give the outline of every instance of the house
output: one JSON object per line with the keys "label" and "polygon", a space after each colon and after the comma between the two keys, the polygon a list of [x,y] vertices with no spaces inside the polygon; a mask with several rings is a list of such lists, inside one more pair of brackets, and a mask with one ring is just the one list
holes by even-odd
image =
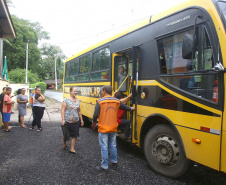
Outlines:
{"label": "house", "polygon": [[[55,83],[56,85],[55,80],[56,79],[52,80],[44,80],[44,81],[47,85],[47,89],[55,89]],[[63,79],[57,79],[57,83],[58,87],[61,86],[62,86]]]}
{"label": "house", "polygon": [[[14,26],[9,12],[8,7],[5,0],[0,0],[0,94],[2,92],[2,88],[8,86],[9,84],[10,83],[6,80],[3,80],[1,77],[2,77],[3,63],[3,39],[6,38],[15,38],[16,36],[16,34]],[[0,117],[0,126],[4,125],[3,124],[2,121],[2,117],[1,119]],[[1,114],[0,116],[1,117]]]}

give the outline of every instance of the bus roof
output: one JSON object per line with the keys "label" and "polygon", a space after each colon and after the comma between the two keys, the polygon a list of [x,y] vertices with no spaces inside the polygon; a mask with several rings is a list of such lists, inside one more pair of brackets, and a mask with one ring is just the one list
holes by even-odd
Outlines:
{"label": "bus roof", "polygon": [[208,6],[211,1],[212,0],[188,0],[184,2],[171,8],[164,11],[151,16],[151,17],[146,18],[133,25],[121,32],[109,38],[95,44],[86,49],[79,52],[73,56],[67,59],[66,62],[67,62],[77,57],[94,49],[116,39],[133,31],[154,22],[159,20],[174,13],[184,9],[188,7],[195,6],[202,6],[206,5]]}
{"label": "bus roof", "polygon": [[86,49],[79,52],[73,56],[67,59],[66,62],[71,60],[81,55],[98,47],[105,44],[122,36],[137,29],[146,25],[150,23],[150,19],[149,17],[147,18],[142,20],[126,29],[119,33],[109,38],[95,44]]}

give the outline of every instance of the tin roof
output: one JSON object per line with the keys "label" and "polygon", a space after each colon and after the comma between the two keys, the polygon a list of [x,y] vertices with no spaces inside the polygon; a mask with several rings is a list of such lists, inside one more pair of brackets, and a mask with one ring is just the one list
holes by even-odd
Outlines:
{"label": "tin roof", "polygon": [[12,20],[9,12],[8,7],[5,1],[6,0],[0,0],[0,38],[15,38],[16,36],[15,28],[14,28]]}
{"label": "tin roof", "polygon": [[[52,80],[44,80],[44,81],[47,85],[50,84],[55,84],[55,80],[53,79],[54,80],[50,79]],[[61,84],[63,80],[64,79],[57,79],[57,84]]]}

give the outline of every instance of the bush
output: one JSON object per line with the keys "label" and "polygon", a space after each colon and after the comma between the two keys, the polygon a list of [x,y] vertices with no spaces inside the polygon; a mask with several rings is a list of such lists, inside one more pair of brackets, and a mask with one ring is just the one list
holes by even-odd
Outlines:
{"label": "bush", "polygon": [[41,90],[42,90],[42,94],[44,94],[47,86],[47,84],[43,82],[38,82],[34,84],[30,84],[30,88],[35,88],[36,86],[40,86]]}
{"label": "bush", "polygon": [[[25,83],[26,70],[25,69],[21,69],[17,68],[18,69],[14,69],[9,72],[9,81],[13,83]],[[36,82],[39,81],[38,75],[36,73],[32,73],[32,72],[28,70],[28,82],[31,83],[31,84]]]}

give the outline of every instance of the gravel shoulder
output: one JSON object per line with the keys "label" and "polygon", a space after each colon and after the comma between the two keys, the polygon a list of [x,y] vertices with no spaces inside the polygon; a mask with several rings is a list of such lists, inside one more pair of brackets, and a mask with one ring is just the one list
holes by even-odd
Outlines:
{"label": "gravel shoulder", "polygon": [[[220,173],[200,165],[192,167],[185,177],[178,179],[170,179],[157,174],[150,170],[141,151],[138,148],[118,139],[118,154],[119,168],[116,172],[110,169],[108,174],[96,172],[94,167],[100,164],[100,148],[98,143],[97,132],[89,128],[80,128],[80,136],[75,148],[79,153],[74,155],[62,149],[62,138],[60,109],[61,103],[48,98],[46,101],[47,106],[42,123],[43,128],[43,132],[31,131],[27,128],[25,129],[21,128],[17,122],[17,111],[15,110],[10,123],[12,129],[12,133],[4,133],[2,129],[0,131],[0,184],[75,184],[123,184],[172,185],[208,185],[217,184],[221,185],[226,184],[226,174]],[[28,123],[31,113],[31,109],[28,109],[28,113],[25,119],[25,124],[29,127],[32,122]],[[50,115],[51,122],[48,120]]]}

